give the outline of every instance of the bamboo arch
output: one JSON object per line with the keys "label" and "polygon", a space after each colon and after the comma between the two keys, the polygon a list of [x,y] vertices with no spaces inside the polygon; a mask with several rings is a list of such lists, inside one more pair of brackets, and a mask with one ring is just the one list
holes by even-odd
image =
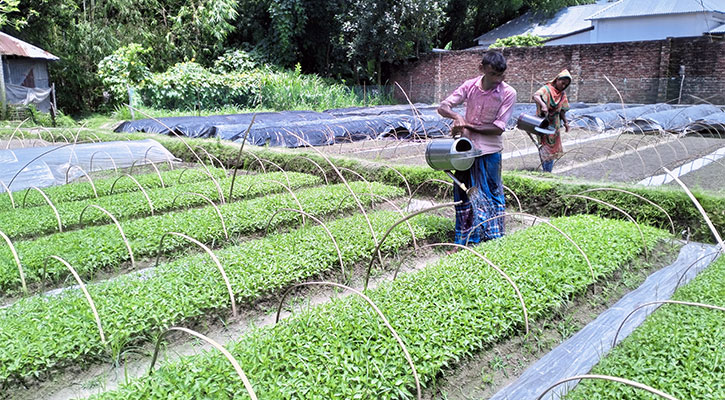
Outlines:
{"label": "bamboo arch", "polygon": [[171,327],[162,333],[157,340],[155,348],[149,368],[149,376],[153,373],[154,366],[158,357],[161,342],[167,334],[173,331],[178,331],[186,333],[198,338],[208,343],[221,352],[233,367],[242,381],[244,386],[252,400],[256,400],[258,399],[248,379],[237,360],[221,345],[207,336],[187,328],[181,327]]}
{"label": "bamboo arch", "polygon": [[175,235],[183,238],[199,246],[210,256],[220,272],[225,283],[231,302],[232,310],[232,314],[235,319],[238,316],[235,298],[230,282],[224,269],[216,256],[207,246],[195,239],[187,235],[176,232],[168,232],[163,234],[159,243],[159,248],[154,268],[158,266],[162,250],[163,240],[169,235]]}
{"label": "bamboo arch", "polygon": [[641,383],[622,378],[604,375],[579,375],[563,379],[557,382],[548,388],[538,396],[536,400],[540,400],[544,398],[545,394],[555,387],[563,383],[574,380],[589,379],[595,379],[606,380],[620,383],[640,389],[644,390],[669,400],[677,400],[676,398],[668,394]]}
{"label": "bamboo arch", "polygon": [[86,210],[90,207],[96,208],[104,213],[111,218],[113,222],[116,226],[119,231],[123,241],[129,253],[130,258],[132,267],[134,270],[136,267],[134,256],[129,242],[119,222],[110,212],[103,208],[97,205],[89,204],[81,211],[79,218],[79,225],[81,225],[83,216]]}
{"label": "bamboo arch", "polygon": [[412,371],[415,380],[418,400],[422,399],[420,383],[416,368],[408,351],[404,343],[400,337],[384,315],[371,299],[361,292],[353,288],[340,284],[332,282],[305,282],[294,285],[286,290],[283,294],[280,300],[275,321],[278,324],[281,311],[286,296],[295,288],[303,286],[320,285],[327,285],[348,290],[361,297],[370,305],[383,322],[387,329],[391,332],[401,349]]}

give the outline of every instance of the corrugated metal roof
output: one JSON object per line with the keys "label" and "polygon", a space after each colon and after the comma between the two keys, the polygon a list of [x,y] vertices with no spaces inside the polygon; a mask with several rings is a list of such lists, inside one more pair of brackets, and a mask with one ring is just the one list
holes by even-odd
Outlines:
{"label": "corrugated metal roof", "polygon": [[51,60],[59,60],[59,58],[44,50],[2,32],[0,32],[0,54],[5,55],[12,55],[33,58],[37,58]]}
{"label": "corrugated metal roof", "polygon": [[725,0],[659,0],[655,1],[635,0],[620,0],[615,3],[597,12],[589,17],[589,20],[625,17],[648,16],[654,15],[675,14],[701,12],[718,12],[725,13]]}
{"label": "corrugated metal roof", "polygon": [[593,4],[568,7],[563,9],[558,12],[551,18],[547,18],[543,14],[528,12],[476,38],[476,41],[485,44],[493,43],[496,39],[501,38],[524,34],[531,34],[546,38],[551,37],[556,37],[590,27],[592,23],[585,19],[596,12],[610,5],[609,4]]}
{"label": "corrugated metal roof", "polygon": [[708,33],[713,34],[725,34],[725,24],[720,25],[720,26],[708,31]]}

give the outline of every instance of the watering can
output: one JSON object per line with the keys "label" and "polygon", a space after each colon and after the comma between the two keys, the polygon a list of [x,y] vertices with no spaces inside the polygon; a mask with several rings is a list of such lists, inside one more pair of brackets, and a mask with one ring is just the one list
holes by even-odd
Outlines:
{"label": "watering can", "polygon": [[476,157],[482,155],[482,151],[474,149],[473,144],[470,140],[464,137],[450,138],[433,140],[427,145],[425,153],[427,164],[435,170],[443,170],[462,190],[467,191],[465,185],[458,180],[450,170],[464,171],[470,169],[473,164]]}
{"label": "watering can", "polygon": [[518,128],[523,130],[530,134],[541,135],[552,135],[556,133],[556,131],[549,128],[549,119],[543,118],[533,115],[526,114],[522,113],[519,117],[517,123]]}

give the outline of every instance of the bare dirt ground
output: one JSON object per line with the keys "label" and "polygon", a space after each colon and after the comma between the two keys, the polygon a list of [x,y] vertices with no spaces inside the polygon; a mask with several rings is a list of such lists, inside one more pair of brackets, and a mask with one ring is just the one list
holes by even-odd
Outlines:
{"label": "bare dirt ground", "polygon": [[[680,136],[668,133],[636,134],[612,130],[603,132],[597,132],[581,129],[574,129],[563,135],[564,155],[555,163],[554,175],[577,177],[589,181],[635,183],[652,176],[664,173],[663,167],[673,170],[679,166],[707,155],[719,149],[725,148],[725,139],[696,135]],[[406,165],[426,165],[425,152],[428,141],[371,140],[316,148],[330,155]],[[541,171],[538,153],[535,145],[524,131],[515,129],[504,132],[503,169],[508,170]],[[703,190],[719,190],[725,186],[725,158],[710,165],[706,172],[693,171],[682,178],[698,185]],[[702,177],[690,179],[688,175]],[[298,151],[314,151],[309,149],[301,149]]]}

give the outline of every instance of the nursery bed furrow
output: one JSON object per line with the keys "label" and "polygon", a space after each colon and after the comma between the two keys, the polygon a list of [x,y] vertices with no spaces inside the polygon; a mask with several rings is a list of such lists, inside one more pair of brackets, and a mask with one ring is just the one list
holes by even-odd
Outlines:
{"label": "nursery bed furrow", "polygon": [[[363,300],[355,296],[347,296],[331,303],[299,313],[274,326],[252,331],[227,347],[240,363],[259,397],[267,399],[299,398],[364,398],[387,399],[414,398],[415,387],[411,370],[395,339]],[[524,315],[514,291],[499,274],[471,253],[462,250],[419,272],[406,275],[365,293],[375,302],[405,343],[424,385],[429,382],[446,366],[473,352],[501,339],[522,332]],[[594,280],[589,269],[576,248],[550,227],[542,224],[481,245],[476,248],[505,271],[517,284],[527,305],[529,318],[539,318],[571,297],[584,291]],[[189,398],[248,398],[244,387],[225,358],[213,351],[199,356],[188,357],[162,367],[151,376],[136,380],[116,391],[92,397],[96,399],[164,399],[182,394]],[[592,216],[579,216],[551,221],[575,240],[591,260],[595,278],[611,274],[617,267],[636,259],[642,251],[643,243],[638,229],[631,223],[607,220]],[[649,248],[667,233],[643,226],[645,243]]]}
{"label": "nursery bed furrow", "polygon": [[[51,255],[60,256],[76,269],[82,277],[91,278],[96,271],[118,268],[124,262],[130,261],[130,256],[115,224],[91,227],[80,230],[55,234],[33,240],[16,242],[15,246],[19,254],[27,282],[58,282],[71,275],[66,267],[55,261],[48,262]],[[285,193],[220,205],[219,209],[224,218],[226,228],[230,237],[257,232],[265,228],[273,215],[277,214],[271,224],[272,228],[300,220],[300,214],[291,212],[276,212],[281,208],[299,209],[298,201],[306,212],[315,215],[324,215],[339,211],[356,209],[356,202],[346,187],[341,184],[299,190],[295,197]],[[121,222],[135,258],[152,257],[158,254],[161,237],[168,232],[174,231],[188,235],[203,243],[225,241],[225,233],[215,208],[210,207],[170,212],[166,214]],[[0,293],[19,292],[21,281],[11,251],[6,247],[0,249]],[[393,197],[402,195],[402,189],[376,183],[351,182],[350,186],[364,205],[372,202],[370,193],[380,196]],[[192,245],[184,239],[176,236],[167,236],[163,243],[162,253],[167,254],[188,248]]]}
{"label": "nursery bed furrow", "polygon": [[[200,254],[182,258],[171,263],[161,265],[142,279],[137,276],[125,276],[89,286],[105,330],[108,346],[103,345],[86,300],[79,289],[70,289],[57,296],[35,296],[23,299],[0,312],[0,339],[4,344],[0,352],[0,383],[16,376],[24,378],[34,376],[75,363],[88,362],[108,357],[117,358],[119,352],[132,343],[137,344],[154,337],[160,329],[215,312],[228,314],[230,299],[220,274],[208,255]],[[274,235],[215,252],[229,277],[237,302],[251,302],[264,295],[324,272],[340,268],[337,252],[326,231],[321,226],[311,226],[287,233]],[[348,268],[369,258],[376,246],[363,215],[328,222],[328,227],[340,247],[344,265]],[[450,219],[434,216],[417,216],[410,223],[418,239],[447,234],[451,229]],[[396,252],[413,241],[407,225],[400,225],[387,239],[382,248],[384,253]],[[395,212],[379,211],[369,215],[378,238],[401,216]]]}
{"label": "nursery bed furrow", "polygon": [[[232,178],[218,179],[219,189],[210,179],[204,182],[197,182],[147,190],[143,193],[139,191],[117,194],[65,203],[56,206],[64,231],[80,227],[113,223],[107,215],[98,210],[86,208],[91,204],[99,206],[111,213],[118,220],[125,220],[164,213],[173,210],[182,210],[188,208],[208,205],[208,201],[202,197],[186,193],[199,193],[215,203],[221,202],[219,188],[226,200],[229,196]],[[287,173],[274,172],[263,174],[238,176],[235,180],[234,200],[249,198],[267,194],[285,191],[284,184],[292,189],[320,184],[322,180],[315,176],[293,172]],[[0,230],[13,239],[29,237],[56,232],[59,228],[55,213],[49,207],[43,208],[34,207],[9,210],[0,214]],[[83,214],[83,221],[78,220]]]}
{"label": "nursery bed furrow", "polygon": [[[725,311],[674,304],[664,304],[626,339],[614,348],[590,373],[615,376],[642,383],[680,399],[725,399],[725,371],[723,367],[725,358]],[[702,303],[725,308],[725,258],[721,258],[699,274],[694,280],[676,291],[672,299],[676,301]],[[566,399],[581,399],[608,398],[625,399],[644,398],[644,391],[633,391],[629,386],[603,381],[583,380],[567,395]]]}

